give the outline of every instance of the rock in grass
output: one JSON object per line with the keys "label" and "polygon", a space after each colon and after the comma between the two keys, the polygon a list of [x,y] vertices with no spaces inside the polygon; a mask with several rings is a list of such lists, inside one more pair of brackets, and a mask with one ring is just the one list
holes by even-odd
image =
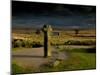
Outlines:
{"label": "rock in grass", "polygon": [[58,60],[56,60],[53,65],[55,67],[60,64],[60,61]]}

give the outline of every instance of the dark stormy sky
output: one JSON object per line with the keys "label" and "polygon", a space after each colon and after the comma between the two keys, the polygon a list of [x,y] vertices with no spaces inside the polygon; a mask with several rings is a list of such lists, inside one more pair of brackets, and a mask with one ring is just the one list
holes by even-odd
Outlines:
{"label": "dark stormy sky", "polygon": [[13,26],[21,27],[25,26],[23,27],[27,26],[25,27],[40,27],[44,24],[50,24],[55,27],[74,27],[76,26],[81,28],[88,27],[88,28],[91,27],[95,27],[96,17],[96,6],[90,6],[76,5],[60,4],[42,3],[36,2],[32,2],[16,1],[12,1],[12,22]]}

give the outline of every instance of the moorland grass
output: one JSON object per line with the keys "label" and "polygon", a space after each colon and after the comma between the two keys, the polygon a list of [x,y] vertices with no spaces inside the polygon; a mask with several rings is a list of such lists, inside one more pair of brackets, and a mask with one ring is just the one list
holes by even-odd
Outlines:
{"label": "moorland grass", "polygon": [[[96,49],[95,47],[86,49],[87,48],[81,48],[67,49],[66,47],[62,48],[59,47],[60,45],[95,45],[96,43],[95,37],[79,37],[77,36],[78,37],[73,36],[74,34],[74,32],[70,31],[68,32],[67,30],[66,32],[64,31],[62,32],[61,32],[59,36],[56,35],[52,36],[51,45],[54,46],[58,46],[59,48],[57,49],[60,51],[65,51],[68,56],[68,59],[61,62],[60,63],[60,64],[55,67],[45,66],[44,66],[39,69],[34,68],[36,67],[23,67],[18,65],[17,62],[14,62],[12,65],[12,72],[13,74],[20,73],[27,73],[42,72],[46,72],[61,71],[67,71],[80,70],[95,69],[96,67]],[[31,34],[15,34],[14,32],[14,36],[16,36],[20,39],[21,37],[26,38],[21,41],[14,42],[16,41],[14,41],[12,45],[13,46],[13,50],[19,50],[17,49],[21,50],[19,48],[23,49],[26,48],[32,48],[39,47],[43,46],[43,37],[42,33],[41,35],[36,35],[36,34],[32,32]],[[81,33],[81,36],[84,35],[84,36],[86,35],[90,36],[95,35],[95,32],[93,31],[89,31],[85,30],[87,31],[83,31],[81,32],[80,30],[79,36]],[[76,40],[77,39],[79,40]]]}
{"label": "moorland grass", "polygon": [[[63,66],[62,69],[64,68],[66,70],[82,70],[80,69],[84,70],[91,69],[95,69],[96,67],[96,48],[94,47],[92,48],[85,49],[83,48],[78,49],[78,48],[71,49],[67,49],[68,50],[65,49],[63,50],[66,50],[67,52],[68,54],[69,52],[69,56],[68,60],[65,61],[67,62],[63,62],[62,65]],[[65,65],[66,65],[66,66],[65,67]]]}

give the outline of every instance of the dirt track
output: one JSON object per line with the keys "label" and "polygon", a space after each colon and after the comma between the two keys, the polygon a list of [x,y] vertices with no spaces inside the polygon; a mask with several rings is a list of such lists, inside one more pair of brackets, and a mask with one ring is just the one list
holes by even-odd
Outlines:
{"label": "dirt track", "polygon": [[[32,67],[38,68],[40,65],[48,62],[50,58],[44,58],[43,55],[44,55],[43,51],[43,47],[39,47],[41,48],[27,48],[20,50],[16,50],[12,52],[12,57],[13,61],[14,61],[19,65],[21,66]],[[89,46],[69,46],[66,48],[89,48]],[[68,55],[65,56],[63,53],[60,53],[59,56],[61,58],[66,58],[66,60]],[[56,49],[52,49],[52,51],[58,51]],[[91,47],[91,46],[90,45],[90,47]],[[56,57],[56,56],[55,55],[55,57]]]}

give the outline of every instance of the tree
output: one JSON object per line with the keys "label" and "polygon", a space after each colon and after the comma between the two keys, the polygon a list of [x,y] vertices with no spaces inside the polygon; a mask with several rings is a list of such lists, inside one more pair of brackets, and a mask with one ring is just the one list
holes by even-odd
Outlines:
{"label": "tree", "polygon": [[76,37],[79,33],[79,29],[74,29]]}
{"label": "tree", "polygon": [[36,34],[40,34],[41,32],[38,28],[36,31]]}

